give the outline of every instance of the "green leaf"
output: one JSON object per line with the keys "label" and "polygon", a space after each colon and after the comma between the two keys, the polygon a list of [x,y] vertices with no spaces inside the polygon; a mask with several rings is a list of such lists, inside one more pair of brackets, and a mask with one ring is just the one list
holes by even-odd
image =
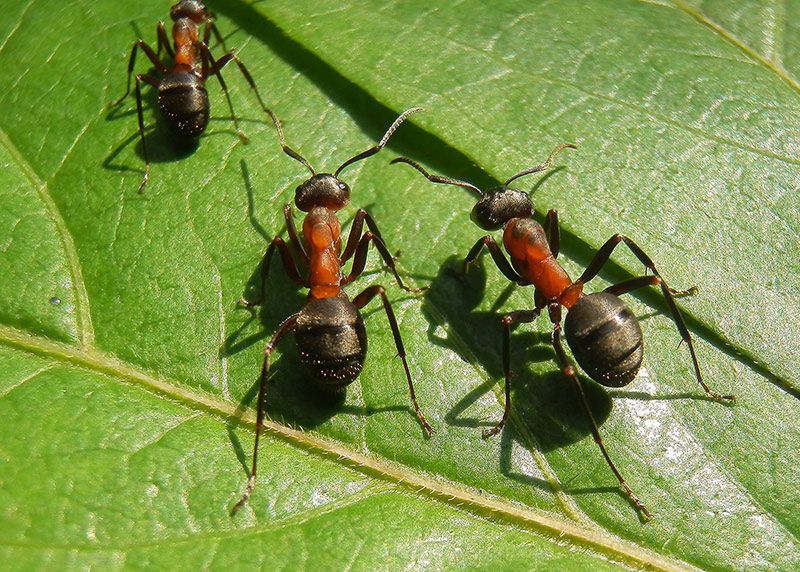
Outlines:
{"label": "green leaf", "polygon": [[[370,284],[384,284],[397,315],[421,407],[438,432],[427,441],[411,411],[400,362],[380,303],[364,310],[370,346],[363,373],[340,404],[316,396],[290,339],[280,342],[268,396],[268,428],[260,448],[259,483],[247,507],[231,518],[229,511],[243,490],[253,444],[254,394],[265,343],[280,321],[301,307],[305,296],[276,270],[263,308],[253,313],[235,307],[241,295],[253,295],[266,242],[283,230],[282,209],[306,171],[277,148],[275,132],[234,65],[224,72],[250,145],[236,137],[216,80],[209,81],[213,118],[195,151],[178,150],[160,126],[146,134],[153,170],[145,195],[136,194],[143,167],[133,97],[116,107],[106,105],[122,95],[129,47],[138,36],[153,42],[155,23],[168,17],[168,6],[97,1],[87,14],[68,3],[39,0],[6,6],[0,26],[0,262],[0,558],[18,568],[260,567],[295,569],[606,568],[794,569],[800,565],[798,472],[800,319],[797,175],[799,143],[794,18],[766,2],[753,11],[716,2],[504,2],[455,4],[358,2],[333,8],[302,0],[256,3],[222,0],[213,4],[222,34],[249,68],[265,100],[283,121],[289,144],[323,172],[375,143],[398,113],[416,104],[427,108],[400,128],[383,153],[344,172],[354,194],[343,221],[363,206],[374,216],[405,279],[432,288],[422,296],[403,293],[371,253],[365,275],[348,289],[351,298]],[[553,359],[547,319],[517,328],[513,336],[512,424],[494,440],[479,437],[502,413],[500,314],[533,305],[531,288],[512,288],[488,260],[463,279],[451,269],[483,233],[468,220],[472,199],[460,189],[432,185],[406,166],[387,166],[392,157],[404,153],[437,172],[487,187],[541,160],[562,141],[580,145],[558,157],[559,169],[547,177],[520,179],[520,189],[533,190],[538,213],[559,209],[564,266],[576,277],[607,238],[618,231],[640,243],[673,287],[699,286],[700,295],[681,299],[708,383],[719,392],[738,395],[735,408],[705,400],[664,303],[657,291],[626,295],[645,332],[647,355],[640,376],[626,388],[610,390],[584,383],[611,457],[656,518],[644,525],[619,489]],[[621,246],[610,267],[588,286],[591,291],[642,273],[637,260]],[[155,95],[145,89],[146,125],[156,124]],[[137,74],[149,67],[140,53]]]}

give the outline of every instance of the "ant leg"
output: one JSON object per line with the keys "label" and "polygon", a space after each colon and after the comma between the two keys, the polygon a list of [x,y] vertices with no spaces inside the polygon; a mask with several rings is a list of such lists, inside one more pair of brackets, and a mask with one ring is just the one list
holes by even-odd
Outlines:
{"label": "ant leg", "polygon": [[296,284],[306,286],[306,283],[300,275],[295,262],[287,245],[280,236],[276,236],[272,241],[266,251],[262,259],[260,276],[261,284],[261,292],[257,300],[253,301],[246,300],[243,296],[238,303],[247,308],[252,308],[261,304],[264,300],[266,289],[266,285],[269,274],[269,269],[272,257],[276,247],[279,251],[284,269],[288,275]]}
{"label": "ant leg", "polygon": [[222,46],[223,53],[229,51],[225,44],[224,40],[213,21],[207,21],[204,32],[203,43],[208,45],[211,34],[213,31],[214,37],[218,44]]}
{"label": "ant leg", "polygon": [[[404,285],[397,271],[394,260],[387,248],[375,221],[364,209],[359,209],[355,215],[344,251],[339,262],[346,262],[355,252],[356,256],[351,274],[344,283],[349,283],[363,271],[366,258],[368,242],[372,240],[378,249],[385,264],[389,267],[400,287],[408,292],[420,292],[428,288],[412,288]],[[369,231],[362,236],[363,223],[366,222]]]}
{"label": "ant leg", "polygon": [[379,238],[382,238],[381,234],[371,216],[361,207],[355,215],[344,250],[340,258],[340,262],[346,262],[354,253],[359,243],[362,233],[363,225],[366,220],[368,228]]}
{"label": "ant leg", "polygon": [[364,270],[370,242],[373,242],[380,254],[385,264],[387,265],[394,276],[400,288],[409,292],[418,293],[427,289],[429,287],[417,288],[409,287],[404,284],[397,270],[393,259],[381,237],[371,231],[367,231],[361,238],[356,249],[355,255],[351,271],[349,275],[343,279],[342,285],[348,284],[357,278]]}
{"label": "ant leg", "polygon": [[668,286],[656,268],[654,263],[650,257],[635,243],[630,239],[624,235],[616,234],[606,241],[606,242],[597,252],[595,256],[579,279],[576,282],[586,283],[595,277],[606,262],[617,245],[622,242],[624,243],[646,268],[661,278],[662,288],[669,292],[670,294],[679,296],[696,294],[698,290],[696,285],[684,290],[673,289]]}
{"label": "ant leg", "polygon": [[[284,137],[281,125],[279,120],[273,111],[266,106],[256,86],[254,79],[242,61],[237,56],[232,50],[223,55],[214,65],[211,59],[213,65],[208,75],[219,74],[219,70],[226,65],[228,61],[233,60],[236,64],[253,91],[263,111],[268,115],[278,131],[281,145],[284,151],[289,155],[304,164],[314,173],[313,168],[297,153],[285,145]],[[202,49],[208,51],[208,47],[201,43]]]}
{"label": "ant leg", "polygon": [[252,468],[249,476],[244,494],[231,510],[231,515],[233,515],[246,503],[253,491],[256,480],[258,447],[260,434],[263,424],[265,413],[265,404],[266,388],[268,383],[269,357],[282,337],[287,333],[293,330],[296,324],[299,314],[300,313],[296,313],[287,318],[281,323],[264,350],[264,358],[261,371],[257,407],[257,416]]}
{"label": "ant leg", "polygon": [[486,235],[477,241],[468,254],[464,263],[464,273],[468,272],[471,266],[476,264],[484,246],[488,249],[496,265],[506,278],[519,285],[528,285],[529,283],[517,273],[505,257],[492,236]]}
{"label": "ant leg", "polygon": [[553,324],[552,342],[560,368],[565,376],[570,379],[576,391],[580,403],[589,424],[594,440],[600,449],[607,463],[618,480],[622,490],[646,520],[652,519],[652,515],[646,507],[634,493],[612,461],[606,449],[595,419],[590,408],[584,391],[576,374],[575,368],[568,360],[561,341],[561,307],[556,303],[549,306],[550,319]]}
{"label": "ant leg", "polygon": [[160,55],[162,48],[164,49],[171,58],[174,58],[174,52],[171,45],[166,32],[163,22],[159,22],[157,26],[157,49],[156,53]]}
{"label": "ant leg", "polygon": [[375,285],[367,288],[355,297],[352,302],[357,309],[361,309],[376,296],[380,296],[385,310],[394,339],[398,355],[401,359],[407,380],[411,399],[415,413],[420,423],[428,436],[432,436],[433,430],[422,413],[418,405],[415,392],[408,365],[405,351],[396,319],[390,303],[383,287],[379,285]]}
{"label": "ant leg", "polygon": [[529,323],[535,320],[539,315],[541,310],[537,308],[533,310],[516,311],[507,314],[502,318],[501,323],[503,327],[503,365],[505,381],[505,402],[503,414],[501,420],[492,428],[483,430],[482,435],[484,439],[495,435],[501,431],[507,421],[511,405],[510,386],[511,375],[510,360],[510,336],[511,326],[516,323]]}
{"label": "ant leg", "polygon": [[292,212],[292,208],[290,204],[286,204],[284,207],[284,214],[285,222],[290,243],[305,261],[309,261],[309,256],[301,240],[299,239]]}
{"label": "ant leg", "polygon": [[553,209],[550,209],[547,214],[544,226],[545,235],[547,236],[547,241],[552,254],[556,258],[558,257],[560,246],[560,230],[558,224],[558,217],[557,210]]}
{"label": "ant leg", "polygon": [[[721,395],[711,390],[701,377],[698,362],[691,342],[691,338],[682,317],[674,302],[670,306],[673,310],[673,318],[682,336],[687,336],[682,339],[689,338],[689,346],[698,380],[700,384],[708,396],[717,401],[723,403],[729,403],[737,401],[735,395]],[[648,286],[663,286],[663,279],[657,275],[652,276],[644,276],[631,279],[609,287],[603,291],[618,296],[636,289]]]}
{"label": "ant leg", "polygon": [[[689,348],[697,381],[709,397],[722,403],[728,403],[735,402],[735,395],[721,395],[711,390],[703,380],[692,338],[681,312],[675,301],[675,296],[692,294],[698,291],[694,286],[686,290],[677,290],[670,288],[659,272],[650,257],[634,242],[626,236],[617,234],[612,237],[600,248],[592,261],[577,282],[586,282],[596,276],[602,266],[609,258],[613,250],[619,243],[623,242],[646,268],[656,277],[671,313],[674,322],[683,340]],[[641,286],[634,285],[626,290],[623,282],[621,292],[623,293],[632,289],[646,285],[642,282]]]}
{"label": "ant leg", "polygon": [[148,44],[141,40],[134,43],[132,48],[127,71],[127,82],[125,94],[117,100],[111,103],[111,106],[119,105],[130,93],[130,89],[131,77],[135,64],[137,49],[141,48],[145,53],[159,72],[163,74],[167,73],[168,69],[158,57],[156,53],[150,48]]}
{"label": "ant leg", "polygon": [[[237,134],[243,143],[249,143],[249,139],[242,130],[232,104],[228,89],[222,75],[221,70],[230,59],[231,53],[225,54],[219,61],[215,60],[206,44],[201,43],[200,47],[203,63],[202,76],[204,79],[214,74],[218,79],[227,101]],[[210,69],[207,64],[210,64]]]}
{"label": "ant leg", "polygon": [[641,276],[610,286],[602,291],[608,293],[618,296],[639,288],[654,285],[660,285],[662,281],[658,276]]}
{"label": "ant leg", "polygon": [[138,189],[138,193],[143,193],[146,185],[149,179],[150,169],[150,164],[145,139],[141,91],[140,86],[142,81],[157,87],[158,79],[139,74],[136,77],[136,85],[135,90],[136,98],[137,114],[139,130],[145,163],[145,173]]}

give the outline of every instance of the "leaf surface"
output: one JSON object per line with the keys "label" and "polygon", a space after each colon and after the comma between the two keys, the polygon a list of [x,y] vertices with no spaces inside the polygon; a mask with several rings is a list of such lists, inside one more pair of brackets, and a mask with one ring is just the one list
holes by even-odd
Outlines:
{"label": "leaf surface", "polygon": [[[427,109],[403,125],[381,154],[343,173],[354,194],[343,220],[363,206],[371,212],[407,280],[432,288],[421,297],[402,292],[371,253],[365,275],[348,289],[351,298],[370,284],[384,284],[397,314],[420,404],[438,433],[426,441],[410,410],[404,378],[384,313],[375,301],[364,312],[370,347],[364,370],[341,404],[316,397],[289,337],[280,345],[268,394],[270,427],[261,447],[259,484],[249,505],[232,519],[228,512],[243,488],[252,446],[252,409],[263,346],[280,321],[303,305],[303,293],[273,270],[265,306],[254,313],[235,307],[241,295],[255,295],[259,262],[268,241],[283,229],[282,209],[306,171],[279,151],[273,130],[233,65],[224,74],[251,144],[237,139],[216,80],[209,80],[213,118],[196,150],[178,150],[162,127],[147,130],[153,177],[144,196],[136,193],[143,165],[133,97],[110,109],[107,104],[122,95],[128,51],[135,37],[153,39],[155,23],[168,15],[161,3],[136,8],[99,1],[85,15],[57,1],[11,5],[1,26],[0,208],[0,418],[4,419],[0,453],[0,551],[23,567],[248,567],[278,563],[288,569],[456,568],[605,567],[788,569],[798,566],[798,317],[797,103],[790,32],[772,52],[769,38],[744,34],[746,18],[716,3],[587,2],[502,2],[489,5],[361,2],[322,9],[313,2],[215,3],[219,27],[251,71],[266,101],[283,120],[289,144],[324,172],[372,145],[399,112],[418,103]],[[614,231],[629,235],[649,253],[673,287],[699,286],[700,295],[682,300],[709,385],[740,400],[734,408],[704,400],[665,305],[655,291],[626,296],[645,333],[647,356],[640,376],[627,388],[607,391],[587,380],[585,386],[612,457],[657,518],[644,526],[618,489],[552,356],[546,318],[515,330],[512,425],[492,441],[479,436],[502,412],[499,313],[532,305],[530,288],[510,288],[488,258],[466,278],[453,276],[454,264],[483,233],[469,221],[470,197],[459,189],[431,185],[410,169],[386,163],[405,153],[435,171],[487,187],[544,158],[552,147],[568,140],[580,148],[560,155],[554,175],[519,180],[540,211],[559,209],[564,267],[575,277]],[[636,258],[620,249],[590,290],[642,273]],[[155,93],[147,89],[145,122],[156,124]],[[148,73],[142,53],[136,72]]]}

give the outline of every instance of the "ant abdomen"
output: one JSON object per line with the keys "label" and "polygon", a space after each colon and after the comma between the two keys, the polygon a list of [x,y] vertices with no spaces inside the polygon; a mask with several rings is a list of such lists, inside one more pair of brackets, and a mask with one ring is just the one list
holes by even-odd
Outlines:
{"label": "ant abdomen", "polygon": [[206,88],[202,79],[196,75],[187,71],[179,71],[166,74],[159,85],[158,103],[166,122],[173,133],[183,137],[198,137],[204,132],[209,120],[210,105]]}
{"label": "ant abdomen", "polygon": [[343,292],[339,296],[319,299],[310,299],[299,313],[295,328],[295,337],[300,359],[312,372],[322,388],[332,391],[339,391],[354,381],[361,371],[367,351],[367,336],[363,320],[357,309]]}
{"label": "ant abdomen", "polygon": [[565,335],[569,346],[577,362],[586,374],[594,380],[607,387],[623,387],[634,379],[641,365],[643,357],[643,336],[637,319],[617,296],[603,291],[583,296],[568,312],[564,323]]}

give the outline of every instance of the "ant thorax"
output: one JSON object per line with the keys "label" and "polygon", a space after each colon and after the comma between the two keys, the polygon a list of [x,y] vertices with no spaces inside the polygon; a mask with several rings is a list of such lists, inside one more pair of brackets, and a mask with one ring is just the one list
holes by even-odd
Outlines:
{"label": "ant thorax", "polygon": [[303,236],[309,249],[309,281],[311,285],[310,295],[315,298],[324,298],[338,294],[342,280],[341,264],[339,260],[339,254],[341,250],[341,229],[339,221],[334,212],[324,207],[315,207],[306,216],[303,222]]}
{"label": "ant thorax", "polygon": [[175,64],[189,66],[195,71],[199,71],[200,62],[199,51],[197,45],[199,38],[199,31],[197,25],[192,21],[188,19],[181,19],[175,22],[172,32],[175,49]]}

